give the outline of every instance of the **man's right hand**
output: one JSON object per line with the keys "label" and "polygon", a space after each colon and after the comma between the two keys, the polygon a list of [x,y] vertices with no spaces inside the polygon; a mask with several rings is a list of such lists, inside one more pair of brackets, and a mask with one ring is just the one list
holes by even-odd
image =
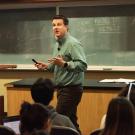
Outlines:
{"label": "man's right hand", "polygon": [[39,62],[36,64],[35,63],[35,67],[36,67],[41,70],[47,69],[48,68],[48,64],[47,63]]}

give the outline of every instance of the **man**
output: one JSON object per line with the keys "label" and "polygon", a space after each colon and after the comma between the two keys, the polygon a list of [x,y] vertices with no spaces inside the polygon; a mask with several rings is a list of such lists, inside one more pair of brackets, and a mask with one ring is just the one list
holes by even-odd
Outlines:
{"label": "man", "polygon": [[49,79],[40,78],[32,85],[31,90],[31,94],[32,98],[36,103],[40,103],[44,105],[48,108],[49,111],[51,116],[52,124],[54,126],[60,126],[69,127],[75,129],[76,129],[72,122],[71,121],[67,116],[59,114],[60,113],[57,113],[55,109],[50,105],[49,104],[53,98],[54,92],[54,87],[55,89],[53,82]]}
{"label": "man", "polygon": [[77,111],[77,107],[81,99],[83,90],[82,84],[84,79],[84,72],[87,68],[87,64],[84,52],[80,42],[69,34],[68,29],[68,25],[69,21],[68,20],[65,16],[61,15],[56,15],[53,19],[52,21],[53,31],[56,41],[56,45],[54,47],[53,58],[48,60],[49,64],[39,62],[35,64],[38,69],[46,69],[52,72],[54,72],[54,78],[55,82],[58,87],[58,91],[57,95],[58,101],[56,109],[58,113],[68,116],[76,127],[78,131],[80,131],[79,126],[77,123],[77,117],[76,115]]}

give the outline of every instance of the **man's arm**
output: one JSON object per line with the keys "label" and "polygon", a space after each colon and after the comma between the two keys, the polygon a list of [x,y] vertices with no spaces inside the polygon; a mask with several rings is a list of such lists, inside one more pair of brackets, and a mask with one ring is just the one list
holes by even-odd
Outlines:
{"label": "man's arm", "polygon": [[85,54],[82,46],[80,45],[72,45],[71,49],[70,49],[72,60],[66,63],[68,63],[67,69],[69,70],[73,70],[77,72],[83,71],[82,72],[86,70],[87,68],[87,64]]}
{"label": "man's arm", "polygon": [[50,64],[59,66],[67,69],[68,70],[79,72],[82,71],[82,72],[86,70],[87,68],[87,64],[85,55],[83,49],[80,45],[79,45],[72,47],[71,51],[70,49],[72,60],[67,62],[68,61],[65,61],[63,57],[59,55],[58,56],[48,60],[48,61]]}

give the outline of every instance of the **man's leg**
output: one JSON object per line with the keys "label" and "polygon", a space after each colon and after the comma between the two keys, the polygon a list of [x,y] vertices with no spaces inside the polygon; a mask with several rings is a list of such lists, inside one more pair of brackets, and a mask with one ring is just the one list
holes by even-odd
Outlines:
{"label": "man's leg", "polygon": [[79,126],[77,122],[77,107],[79,103],[81,100],[83,89],[80,85],[79,87],[68,87],[59,89],[57,95],[58,100],[56,110],[58,113],[68,116],[71,120],[72,122],[75,126],[78,131],[81,132],[79,128]]}

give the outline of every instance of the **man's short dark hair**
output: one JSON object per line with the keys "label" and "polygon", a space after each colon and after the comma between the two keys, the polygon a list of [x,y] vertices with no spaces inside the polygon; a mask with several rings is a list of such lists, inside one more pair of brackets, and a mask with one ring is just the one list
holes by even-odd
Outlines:
{"label": "man's short dark hair", "polygon": [[68,18],[63,15],[57,15],[55,16],[54,16],[52,20],[57,19],[62,19],[65,25],[68,25],[69,23],[69,22]]}
{"label": "man's short dark hair", "polygon": [[45,105],[49,105],[49,104],[53,97],[55,85],[54,84],[50,79],[39,78],[33,85],[31,88],[31,94],[32,98],[35,102],[40,103]]}

